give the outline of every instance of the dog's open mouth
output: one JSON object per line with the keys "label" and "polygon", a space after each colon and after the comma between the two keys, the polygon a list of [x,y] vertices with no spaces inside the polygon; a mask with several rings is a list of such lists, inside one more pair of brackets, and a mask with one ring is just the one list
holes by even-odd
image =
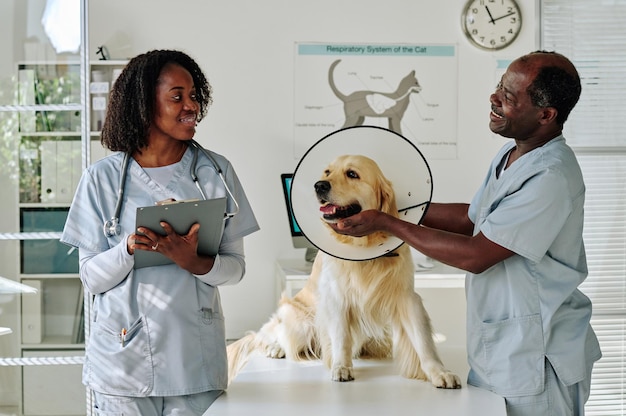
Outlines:
{"label": "dog's open mouth", "polygon": [[329,222],[332,222],[342,218],[345,218],[359,213],[362,209],[360,205],[356,203],[351,204],[346,206],[339,206],[332,204],[328,203],[321,206],[320,209],[323,215],[323,219]]}

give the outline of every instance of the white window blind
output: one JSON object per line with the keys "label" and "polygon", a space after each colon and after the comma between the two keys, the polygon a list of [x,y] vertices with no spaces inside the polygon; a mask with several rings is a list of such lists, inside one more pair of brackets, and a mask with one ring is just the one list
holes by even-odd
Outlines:
{"label": "white window blind", "polygon": [[591,395],[586,407],[586,415],[604,415],[617,416],[626,414],[626,278],[626,157],[622,154],[585,154],[577,155],[585,177],[587,189],[585,211],[584,239],[586,246],[589,271],[589,277],[580,288],[592,299],[593,307],[592,325],[599,339],[604,357],[596,363],[593,373]]}
{"label": "white window blind", "polygon": [[557,51],[569,57],[577,67],[581,76],[582,88],[581,99],[566,123],[564,134],[568,142],[576,151],[587,185],[584,236],[590,275],[580,289],[592,299],[593,305],[592,325],[600,341],[604,357],[594,366],[591,395],[586,407],[586,414],[608,416],[626,415],[626,98],[626,0],[541,0],[541,31],[542,49]]}
{"label": "white window blind", "polygon": [[626,0],[543,0],[541,12],[542,48],[548,50],[554,50],[565,55],[574,62],[581,76],[582,90],[581,98],[565,126],[566,137],[570,145],[581,147],[614,146],[626,146],[624,139],[626,124],[626,101],[623,96],[626,90]]}

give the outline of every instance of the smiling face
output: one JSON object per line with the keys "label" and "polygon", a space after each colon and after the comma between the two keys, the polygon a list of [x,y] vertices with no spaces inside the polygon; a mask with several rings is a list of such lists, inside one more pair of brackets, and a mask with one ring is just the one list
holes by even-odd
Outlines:
{"label": "smiling face", "polygon": [[[319,181],[314,184],[315,192],[319,203],[322,220],[326,223],[334,223],[341,219],[358,213],[363,210],[376,209],[394,216],[398,215],[394,191],[391,183],[383,174],[376,162],[371,159],[361,155],[344,155],[337,158],[328,165]],[[353,237],[336,233],[331,230],[331,235],[342,243],[363,246],[374,246],[383,242],[388,238],[387,234],[380,232],[374,233],[364,237]]]}
{"label": "smiling face", "polygon": [[490,97],[491,109],[489,127],[493,132],[502,136],[519,140],[527,140],[536,136],[542,126],[541,121],[544,117],[544,109],[533,105],[527,90],[537,74],[538,66],[531,61],[516,60],[511,64],[502,78],[495,91]]}
{"label": "smiling face", "polygon": [[149,139],[164,138],[178,140],[188,140],[194,137],[197,120],[197,116],[199,109],[193,79],[190,73],[180,65],[174,64],[165,65],[160,74],[156,90],[156,98],[154,118],[150,130]]}
{"label": "smiling face", "polygon": [[387,202],[393,198],[391,184],[383,175],[377,164],[372,160],[366,157],[358,155],[345,155],[337,158],[328,165],[319,181],[314,186],[323,219],[328,222],[335,222],[339,219],[353,215],[363,210],[376,209],[388,211]]}

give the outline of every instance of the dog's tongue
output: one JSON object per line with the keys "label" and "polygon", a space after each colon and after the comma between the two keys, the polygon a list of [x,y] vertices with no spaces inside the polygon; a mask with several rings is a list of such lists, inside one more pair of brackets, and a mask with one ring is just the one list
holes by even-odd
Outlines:
{"label": "dog's tongue", "polygon": [[320,211],[325,214],[334,214],[338,207],[336,205],[328,204],[320,207]]}
{"label": "dog's tongue", "polygon": [[339,206],[331,204],[328,204],[320,207],[320,211],[322,212],[325,219],[330,219],[345,218],[358,213],[361,211],[361,207],[357,204],[353,204],[346,206]]}

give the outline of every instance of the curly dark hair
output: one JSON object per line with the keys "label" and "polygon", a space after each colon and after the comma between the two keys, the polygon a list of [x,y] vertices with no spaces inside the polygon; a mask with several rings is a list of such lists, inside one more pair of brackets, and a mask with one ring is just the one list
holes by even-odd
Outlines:
{"label": "curly dark hair", "polygon": [[535,79],[530,85],[527,90],[533,105],[542,108],[549,107],[553,107],[557,109],[557,113],[556,122],[562,126],[565,122],[581,96],[581,84],[579,75],[574,66],[567,58],[560,54],[550,51],[537,51],[530,54],[529,56],[536,54],[548,54],[559,60],[557,61],[550,61],[550,63],[540,68]]}
{"label": "curly dark hair", "polygon": [[167,64],[174,63],[186,69],[192,75],[199,109],[198,122],[202,120],[212,102],[212,88],[199,66],[193,59],[183,52],[172,50],[153,50],[132,58],[124,68],[112,87],[109,97],[107,111],[101,134],[101,141],[104,147],[112,151],[119,151],[131,153],[147,145],[148,132],[154,117],[156,98],[156,88],[158,79],[162,70]]}

